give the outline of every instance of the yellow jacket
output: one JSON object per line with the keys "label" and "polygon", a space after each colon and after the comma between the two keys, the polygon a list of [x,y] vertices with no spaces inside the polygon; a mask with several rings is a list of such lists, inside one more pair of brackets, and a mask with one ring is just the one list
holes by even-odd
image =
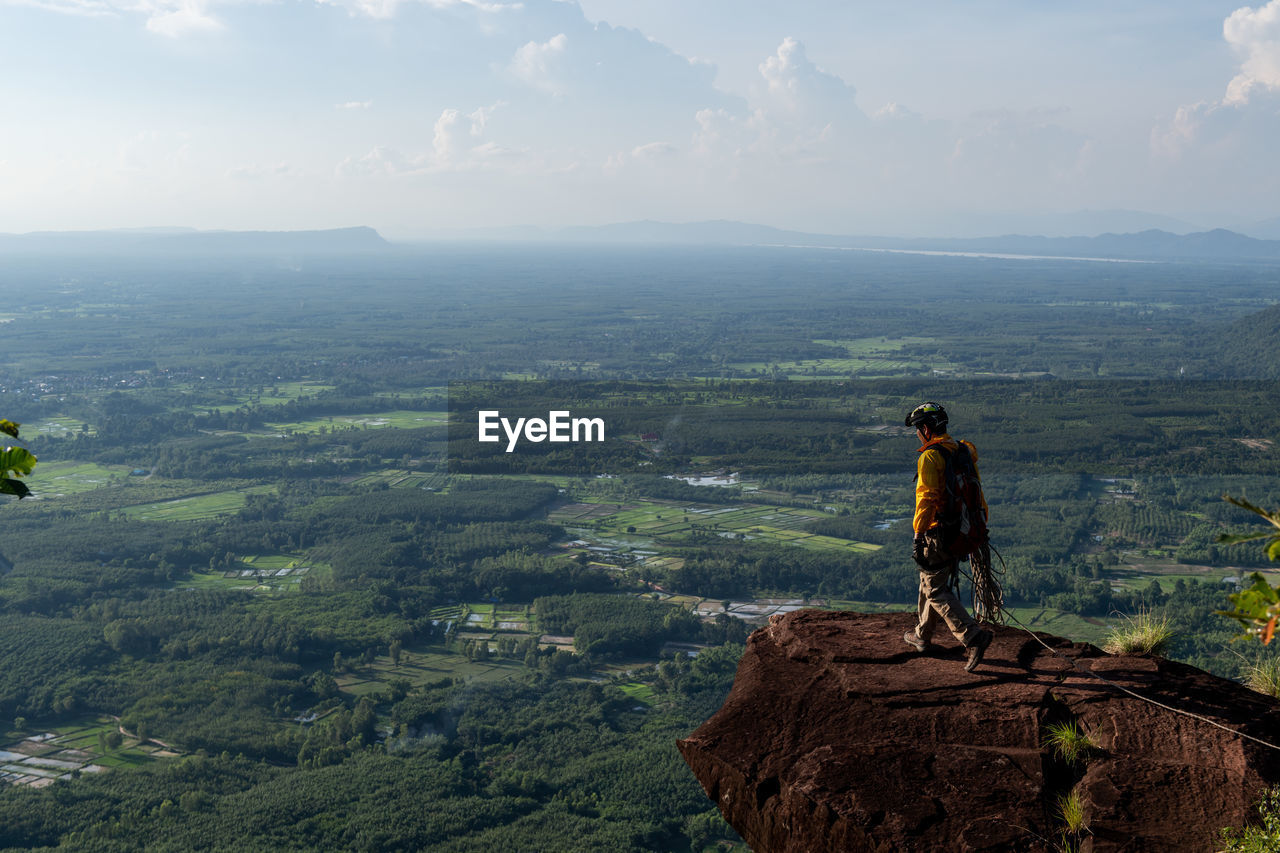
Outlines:
{"label": "yellow jacket", "polygon": [[[959,443],[946,433],[935,437],[920,447],[917,467],[916,498],[913,528],[916,533],[924,532],[938,525],[938,516],[945,507],[947,501],[945,483],[946,456],[936,448],[941,446],[954,453],[958,448]],[[978,456],[974,445],[967,441],[963,441],[972,458],[976,473]],[[984,516],[988,512],[984,496],[982,502]]]}

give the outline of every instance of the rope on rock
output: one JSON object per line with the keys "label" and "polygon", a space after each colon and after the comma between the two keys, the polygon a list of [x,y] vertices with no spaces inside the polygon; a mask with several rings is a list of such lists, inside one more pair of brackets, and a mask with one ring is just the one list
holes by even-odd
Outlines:
{"label": "rope on rock", "polygon": [[1202,715],[1165,704],[1149,697],[1143,696],[1132,690],[1079,665],[1077,661],[1063,654],[1046,643],[1033,631],[1016,617],[1006,612],[1004,615],[1051,653],[1065,660],[1076,670],[1102,682],[1134,698],[1171,712],[1198,720],[1223,730],[1229,733],[1275,750],[1280,751],[1280,746],[1232,728]]}
{"label": "rope on rock", "polygon": [[[1077,671],[1096,679],[1134,698],[1177,714],[1187,716],[1280,752],[1280,746],[1229,727],[1202,715],[1176,708],[1140,694],[1079,665],[1075,660],[1064,655],[1046,643],[1032,630],[1004,608],[1002,589],[998,577],[1007,571],[1002,556],[990,546],[984,546],[981,551],[970,555],[970,563],[974,573],[960,571],[973,583],[973,607],[976,619],[993,624],[1004,625],[1008,619],[1039,643],[1052,654],[1065,660]],[[991,552],[995,552],[1001,567],[997,572],[991,562]],[[958,594],[958,577],[953,575],[954,586]]]}

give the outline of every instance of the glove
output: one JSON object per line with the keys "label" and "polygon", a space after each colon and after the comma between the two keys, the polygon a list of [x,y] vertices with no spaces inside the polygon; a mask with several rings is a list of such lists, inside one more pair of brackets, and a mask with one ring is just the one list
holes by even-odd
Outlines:
{"label": "glove", "polygon": [[912,558],[920,567],[926,567],[929,565],[925,557],[925,537],[923,532],[919,532],[915,534],[912,551]]}

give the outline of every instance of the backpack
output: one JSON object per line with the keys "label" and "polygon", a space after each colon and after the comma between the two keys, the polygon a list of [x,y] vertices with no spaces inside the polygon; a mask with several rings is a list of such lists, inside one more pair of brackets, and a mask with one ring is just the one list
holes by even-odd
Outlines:
{"label": "backpack", "polygon": [[957,450],[951,451],[940,445],[934,447],[945,456],[946,463],[944,478],[946,493],[946,504],[938,518],[941,543],[945,550],[963,561],[967,561],[970,554],[977,552],[989,544],[986,517],[983,507],[981,483],[968,446],[958,441]]}

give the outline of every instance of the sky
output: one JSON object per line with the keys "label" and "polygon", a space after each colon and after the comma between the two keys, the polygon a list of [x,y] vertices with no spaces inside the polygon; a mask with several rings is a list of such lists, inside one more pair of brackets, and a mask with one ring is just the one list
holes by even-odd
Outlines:
{"label": "sky", "polygon": [[393,240],[429,237],[474,228],[593,225],[649,219],[673,222],[729,219],[822,233],[960,236],[1049,230],[1053,217],[1080,211],[1143,211],[1197,227],[1234,227],[1280,217],[1280,3],[1079,0],[1071,3],[811,0],[0,0],[0,232],[168,226],[283,230],[369,225]]}

